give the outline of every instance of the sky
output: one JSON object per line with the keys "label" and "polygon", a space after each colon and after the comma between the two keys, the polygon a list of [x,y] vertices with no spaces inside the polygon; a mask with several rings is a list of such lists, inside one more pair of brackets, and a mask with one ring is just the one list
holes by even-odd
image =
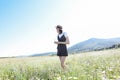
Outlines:
{"label": "sky", "polygon": [[70,40],[70,44],[67,46],[69,47],[75,44],[88,39],[91,38],[113,38],[120,37],[120,32],[118,28],[120,27],[120,1],[118,0],[0,0],[0,57],[6,57],[24,55],[30,55],[35,53],[39,53],[50,52],[56,51],[56,46],[54,43],[54,41],[57,35],[55,27],[58,24],[63,26],[63,31],[67,33]]}

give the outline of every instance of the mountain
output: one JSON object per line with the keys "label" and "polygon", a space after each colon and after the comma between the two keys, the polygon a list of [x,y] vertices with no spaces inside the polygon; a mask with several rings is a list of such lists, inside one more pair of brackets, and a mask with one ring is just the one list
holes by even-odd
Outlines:
{"label": "mountain", "polygon": [[68,48],[69,53],[81,52],[90,51],[103,49],[108,48],[114,45],[119,44],[120,44],[120,38],[115,38],[105,39],[91,38],[82,42],[80,42]]}
{"label": "mountain", "polygon": [[[120,38],[117,38],[105,39],[91,38],[82,42],[80,42],[68,48],[68,52],[71,53],[83,52],[90,51],[94,51],[92,50],[96,51],[94,50],[100,50],[114,48],[118,43],[119,45],[118,46],[120,47]],[[56,52],[48,52],[44,53],[38,53],[30,55],[29,56],[29,57],[40,56],[57,55],[56,54]]]}
{"label": "mountain", "polygon": [[54,55],[57,53],[55,52],[48,52],[44,53],[37,53],[29,56],[32,57],[39,56],[43,56]]}

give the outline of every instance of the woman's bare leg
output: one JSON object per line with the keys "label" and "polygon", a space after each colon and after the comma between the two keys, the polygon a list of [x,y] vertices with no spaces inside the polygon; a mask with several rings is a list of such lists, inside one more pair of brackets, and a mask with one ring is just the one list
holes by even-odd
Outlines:
{"label": "woman's bare leg", "polygon": [[61,63],[61,66],[64,70],[65,68],[65,62],[66,56],[60,56],[59,58]]}

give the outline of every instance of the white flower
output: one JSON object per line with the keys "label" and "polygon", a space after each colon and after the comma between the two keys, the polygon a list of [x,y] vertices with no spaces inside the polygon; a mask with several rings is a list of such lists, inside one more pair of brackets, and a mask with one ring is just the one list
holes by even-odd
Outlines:
{"label": "white flower", "polygon": [[75,80],[79,78],[75,77],[68,77],[68,80],[71,79]]}
{"label": "white flower", "polygon": [[77,77],[73,77],[73,79],[79,79]]}
{"label": "white flower", "polygon": [[72,79],[72,77],[68,77],[68,80],[71,79]]}
{"label": "white flower", "polygon": [[57,77],[57,80],[61,80],[61,77]]}
{"label": "white flower", "polygon": [[102,80],[109,80],[105,77],[102,77]]}
{"label": "white flower", "polygon": [[105,74],[107,72],[104,71],[101,73]]}

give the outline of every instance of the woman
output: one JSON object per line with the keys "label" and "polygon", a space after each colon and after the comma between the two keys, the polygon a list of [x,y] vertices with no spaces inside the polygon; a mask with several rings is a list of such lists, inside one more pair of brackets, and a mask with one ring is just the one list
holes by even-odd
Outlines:
{"label": "woman", "polygon": [[68,55],[67,47],[66,44],[69,44],[69,39],[67,35],[67,33],[63,32],[62,27],[63,26],[57,25],[56,28],[58,34],[57,39],[58,41],[53,42],[58,45],[57,48],[57,57],[58,55],[61,63],[61,66],[64,70],[65,66],[65,60]]}

